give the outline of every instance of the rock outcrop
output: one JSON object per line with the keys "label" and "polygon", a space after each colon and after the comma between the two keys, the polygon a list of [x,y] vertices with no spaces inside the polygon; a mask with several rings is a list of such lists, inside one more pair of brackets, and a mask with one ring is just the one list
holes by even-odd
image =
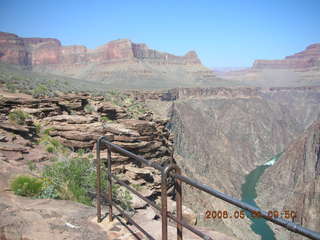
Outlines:
{"label": "rock outcrop", "polygon": [[320,67],[320,44],[316,43],[309,46],[303,51],[290,56],[285,57],[285,59],[281,60],[256,60],[253,65],[253,69],[285,69],[304,70],[316,67]]}

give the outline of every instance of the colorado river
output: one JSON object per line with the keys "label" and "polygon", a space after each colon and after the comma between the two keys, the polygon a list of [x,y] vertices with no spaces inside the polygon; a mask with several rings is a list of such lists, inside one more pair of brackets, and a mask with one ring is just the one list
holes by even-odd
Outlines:
{"label": "colorado river", "polygon": [[[242,201],[243,201],[252,205],[258,207],[255,201],[255,199],[257,196],[256,190],[256,186],[258,182],[260,177],[268,167],[272,166],[275,161],[277,161],[281,154],[280,152],[279,154],[275,155],[271,160],[263,165],[259,166],[249,173],[245,178],[245,182],[241,187],[241,195]],[[252,221],[251,228],[255,233],[261,236],[261,240],[276,240],[274,233],[271,229],[267,224],[265,219],[261,218],[252,218],[251,213],[247,212],[246,212],[247,217]]]}

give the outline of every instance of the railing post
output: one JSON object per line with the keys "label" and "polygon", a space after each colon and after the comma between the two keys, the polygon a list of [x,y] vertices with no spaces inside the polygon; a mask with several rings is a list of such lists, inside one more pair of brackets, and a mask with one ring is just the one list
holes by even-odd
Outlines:
{"label": "railing post", "polygon": [[101,169],[100,168],[100,147],[101,141],[103,137],[100,137],[97,142],[96,147],[96,170],[97,174],[96,181],[96,189],[97,195],[96,199],[97,203],[97,222],[100,223],[102,219],[101,218],[101,204],[100,200],[101,196],[101,180],[100,173]]}
{"label": "railing post", "polygon": [[168,166],[162,171],[161,172],[161,211],[162,229],[162,240],[167,240],[168,234],[168,230],[167,207],[167,169],[170,167]]}
{"label": "railing post", "polygon": [[[178,166],[174,164],[170,164],[162,171],[161,176],[161,205],[162,227],[162,240],[167,240],[168,233],[167,226],[168,226],[167,221],[167,179],[170,171],[174,170],[176,174],[181,174],[181,170]],[[182,197],[181,184],[181,180],[174,178],[175,182],[176,200],[176,212],[177,218],[178,220],[182,221]],[[181,224],[177,222],[177,240],[181,240],[183,239],[182,234],[182,226]]]}
{"label": "railing post", "polygon": [[[182,221],[182,182],[180,179],[174,178],[175,184],[176,202],[176,209],[177,219],[181,221]],[[182,240],[183,238],[182,229],[183,229],[181,224],[177,222],[177,240]],[[175,166],[176,175],[177,174],[181,175],[181,170],[177,165],[173,165]]]}
{"label": "railing post", "polygon": [[111,168],[111,151],[109,145],[107,149],[108,159],[108,191],[108,197],[107,197],[109,204],[109,221],[112,222],[113,220],[112,202],[112,185]]}

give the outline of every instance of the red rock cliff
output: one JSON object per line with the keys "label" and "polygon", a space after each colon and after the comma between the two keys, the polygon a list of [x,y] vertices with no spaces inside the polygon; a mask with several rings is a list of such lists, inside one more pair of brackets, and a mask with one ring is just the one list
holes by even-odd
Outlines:
{"label": "red rock cliff", "polygon": [[148,48],[146,44],[136,44],[127,39],[114,40],[93,50],[89,50],[84,46],[62,46],[59,40],[51,38],[21,38],[13,34],[0,32],[0,62],[23,65],[44,65],[59,64],[63,65],[97,63],[109,63],[128,61],[147,61],[159,64],[202,64],[193,50],[182,56],[177,56],[167,53],[158,51]]}
{"label": "red rock cliff", "polygon": [[281,60],[256,60],[253,65],[254,70],[255,69],[303,69],[315,67],[319,67],[320,65],[320,43],[316,43],[318,44],[313,44],[309,46],[303,51],[290,56],[285,57],[285,59]]}

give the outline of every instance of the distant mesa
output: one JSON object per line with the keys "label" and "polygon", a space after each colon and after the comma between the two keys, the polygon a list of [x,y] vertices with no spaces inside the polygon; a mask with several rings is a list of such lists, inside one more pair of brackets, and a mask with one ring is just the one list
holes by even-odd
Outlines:
{"label": "distant mesa", "polygon": [[203,66],[195,51],[190,51],[182,56],[177,56],[172,54],[151,49],[145,43],[134,43],[128,39],[120,39],[109,42],[95,49],[89,49],[82,45],[63,46],[58,39],[50,38],[23,38],[11,33],[0,32],[0,63],[12,64],[18,65],[36,72],[41,72],[79,79],[102,82],[113,87],[126,88],[162,88],[198,86],[202,84],[207,84],[216,80],[216,78],[212,70]]}
{"label": "distant mesa", "polygon": [[253,65],[253,69],[286,69],[305,70],[316,67],[320,67],[320,43],[316,43],[316,44],[309,45],[305,50],[290,56],[285,57],[285,59],[279,60],[256,60]]}
{"label": "distant mesa", "polygon": [[90,50],[83,46],[74,45],[70,46],[62,46],[59,40],[52,38],[22,38],[14,34],[2,32],[0,32],[0,62],[23,65],[32,65],[67,64],[80,64],[116,62],[147,60],[159,63],[160,64],[202,64],[195,51],[190,51],[183,56],[176,56],[172,54],[161,52],[148,48],[146,44],[136,44],[127,39],[121,39],[112,41],[93,50]]}

